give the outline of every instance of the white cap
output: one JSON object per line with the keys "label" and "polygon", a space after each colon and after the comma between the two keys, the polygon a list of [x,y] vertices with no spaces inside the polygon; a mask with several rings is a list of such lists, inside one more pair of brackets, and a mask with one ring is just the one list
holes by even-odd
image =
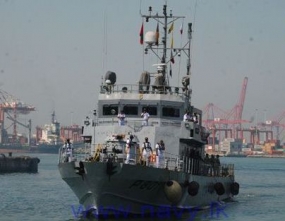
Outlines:
{"label": "white cap", "polygon": [[126,142],[128,145],[130,142],[130,140],[128,138]]}

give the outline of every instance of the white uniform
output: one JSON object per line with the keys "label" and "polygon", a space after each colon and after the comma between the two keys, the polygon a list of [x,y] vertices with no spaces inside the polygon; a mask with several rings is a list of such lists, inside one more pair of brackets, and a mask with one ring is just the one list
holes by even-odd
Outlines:
{"label": "white uniform", "polygon": [[163,168],[164,166],[164,149],[158,142],[156,145],[156,164],[157,168]]}
{"label": "white uniform", "polygon": [[143,148],[142,151],[142,157],[145,162],[146,160],[146,164],[149,165],[149,158],[151,154],[152,150],[151,146],[149,142],[144,142],[142,148]]}
{"label": "white uniform", "polygon": [[183,122],[184,120],[185,122],[190,120],[190,116],[186,113],[185,113],[183,118]]}
{"label": "white uniform", "polygon": [[149,112],[143,112],[141,115],[141,117],[143,117],[142,125],[144,126],[148,126],[148,120],[150,116],[148,113]]}
{"label": "white uniform", "polygon": [[128,164],[129,164],[130,156],[130,144],[127,140],[127,142],[125,150],[126,154],[126,158],[125,163]]}
{"label": "white uniform", "polygon": [[66,152],[66,156],[68,160],[68,162],[71,162],[73,158],[72,147],[71,143],[67,143],[65,147]]}
{"label": "white uniform", "polygon": [[121,113],[119,114],[117,115],[119,116],[117,116],[119,120],[119,122],[118,120],[119,126],[125,125],[125,114]]}

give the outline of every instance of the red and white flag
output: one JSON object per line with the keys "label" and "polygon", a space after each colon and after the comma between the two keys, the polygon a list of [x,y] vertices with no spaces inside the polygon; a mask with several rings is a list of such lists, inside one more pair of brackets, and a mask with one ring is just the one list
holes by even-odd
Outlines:
{"label": "red and white flag", "polygon": [[140,35],[140,44],[143,44],[143,39],[144,29],[143,22],[141,27],[139,37]]}

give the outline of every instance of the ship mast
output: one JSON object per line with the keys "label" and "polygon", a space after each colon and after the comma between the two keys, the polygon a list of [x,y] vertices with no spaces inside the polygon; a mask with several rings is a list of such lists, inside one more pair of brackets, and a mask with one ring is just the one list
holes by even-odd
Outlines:
{"label": "ship mast", "polygon": [[[146,55],[147,53],[148,55],[148,51],[151,50],[153,54],[157,56],[162,64],[163,64],[163,68],[162,72],[165,84],[165,86],[169,86],[167,80],[166,82],[167,70],[167,65],[171,62],[170,59],[172,58],[167,56],[167,51],[172,50],[173,50],[174,54],[173,53],[173,58],[177,56],[180,57],[182,53],[187,56],[187,60],[186,75],[190,77],[190,70],[191,66],[190,55],[190,42],[192,38],[192,23],[188,23],[188,40],[184,46],[180,47],[168,47],[167,44],[168,33],[169,27],[171,27],[176,20],[185,18],[185,16],[173,16],[172,11],[171,9],[169,15],[167,12],[167,5],[163,5],[163,15],[159,15],[158,13],[154,14],[152,14],[152,9],[151,5],[149,8],[149,14],[147,15],[140,14],[143,19],[144,17],[146,22],[149,22],[149,19],[153,19],[163,26],[163,32],[161,40],[158,44],[155,44],[147,42],[144,50]],[[158,50],[162,51],[162,55],[160,55],[155,51],[159,51]]]}

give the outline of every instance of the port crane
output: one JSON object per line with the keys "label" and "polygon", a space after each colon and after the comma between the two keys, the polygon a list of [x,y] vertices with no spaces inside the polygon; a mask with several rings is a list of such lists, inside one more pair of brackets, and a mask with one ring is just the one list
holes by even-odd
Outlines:
{"label": "port crane", "polygon": [[35,107],[31,105],[26,104],[7,92],[1,89],[0,90],[0,143],[7,142],[8,142],[8,138],[6,137],[2,137],[2,135],[6,133],[4,133],[5,129],[4,124],[5,115],[7,115],[7,119],[11,120],[13,125],[13,129],[12,140],[9,142],[16,143],[17,141],[17,124],[18,124],[25,127],[29,129],[30,132],[31,124],[30,120],[28,125],[26,125],[18,121],[17,117],[21,114],[26,115],[30,113],[31,111],[35,111]]}
{"label": "port crane", "polygon": [[[225,138],[228,138],[228,134],[230,137],[243,139],[243,131],[242,126],[241,128],[242,123],[250,123],[250,121],[244,120],[242,118],[243,111],[246,94],[248,79],[246,76],[243,81],[239,99],[238,101],[233,108],[229,111],[225,111],[211,103],[206,106],[203,111],[203,115],[205,116],[203,123],[211,132],[212,136],[212,138],[215,138],[217,131],[221,131],[225,132]],[[238,135],[238,132],[240,132],[240,135]],[[214,142],[214,139],[211,140]],[[214,145],[214,143],[211,144]]]}
{"label": "port crane", "polygon": [[30,147],[31,141],[31,127],[32,129],[31,119],[28,120],[28,124],[27,125],[20,122],[14,118],[10,117],[12,116],[7,116],[7,119],[11,120],[11,122],[12,120],[14,124],[18,124],[24,127],[25,128],[27,128],[29,132],[28,135],[28,142],[27,142]]}
{"label": "port crane", "polygon": [[[265,127],[270,127],[272,131],[275,127],[276,131],[276,140],[280,140],[280,137],[285,128],[285,124],[283,123],[285,118],[285,111],[283,111],[276,116],[271,119],[273,120],[267,120],[264,122],[259,123],[258,125]],[[283,138],[282,136],[282,138],[281,141]]]}

